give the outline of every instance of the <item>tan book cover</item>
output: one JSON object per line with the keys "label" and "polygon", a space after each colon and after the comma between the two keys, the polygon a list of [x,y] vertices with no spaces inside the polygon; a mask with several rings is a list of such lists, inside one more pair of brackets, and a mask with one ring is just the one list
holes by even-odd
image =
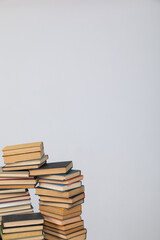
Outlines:
{"label": "tan book cover", "polygon": [[42,148],[43,150],[43,142],[34,142],[32,143],[28,143],[15,145],[7,146],[2,149],[3,152],[15,151],[18,150],[16,151],[20,150],[24,150],[25,152],[25,149],[32,149],[37,148],[41,150]]}
{"label": "tan book cover", "polygon": [[44,154],[44,150],[40,150],[42,151],[32,153],[28,153],[15,155],[7,156],[3,156],[4,162],[6,164],[19,162],[24,161],[38,159],[42,158],[42,157]]}

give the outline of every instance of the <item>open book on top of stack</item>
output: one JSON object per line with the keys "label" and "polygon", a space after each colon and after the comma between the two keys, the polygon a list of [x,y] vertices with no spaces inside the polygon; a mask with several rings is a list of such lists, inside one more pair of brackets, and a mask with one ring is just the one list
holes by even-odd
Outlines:
{"label": "open book on top of stack", "polygon": [[52,240],[68,239],[73,240],[82,240],[86,239],[86,230],[84,227],[83,221],[81,218],[82,208],[82,204],[84,201],[84,187],[82,184],[83,175],[81,175],[81,170],[72,170],[72,161],[61,162],[49,163],[36,170],[30,170],[30,176],[38,176],[39,185],[36,189],[36,194],[40,196],[39,209],[44,217],[44,227],[45,239]]}

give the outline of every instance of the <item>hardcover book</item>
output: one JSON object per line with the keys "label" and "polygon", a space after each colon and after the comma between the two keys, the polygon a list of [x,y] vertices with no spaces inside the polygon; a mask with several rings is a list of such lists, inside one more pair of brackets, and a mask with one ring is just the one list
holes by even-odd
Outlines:
{"label": "hardcover book", "polygon": [[30,176],[36,176],[50,174],[54,174],[65,173],[69,171],[72,167],[73,166],[72,161],[65,161],[63,162],[59,162],[47,163],[43,165],[43,166],[38,169],[32,170],[30,170]]}
{"label": "hardcover book", "polygon": [[34,225],[43,224],[44,220],[44,219],[41,213],[34,213],[32,214],[17,215],[3,216],[2,218],[2,222],[4,227],[14,227],[19,226]]}

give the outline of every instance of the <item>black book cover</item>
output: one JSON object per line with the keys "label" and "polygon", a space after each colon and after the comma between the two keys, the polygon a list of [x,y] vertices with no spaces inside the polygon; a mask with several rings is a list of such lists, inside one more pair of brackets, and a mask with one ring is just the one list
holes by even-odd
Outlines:
{"label": "black book cover", "polygon": [[63,162],[57,162],[47,163],[40,167],[41,168],[35,169],[34,170],[34,171],[39,170],[51,169],[58,168],[65,168],[71,163],[73,162],[71,161],[65,161]]}
{"label": "black book cover", "polygon": [[12,215],[2,216],[2,222],[3,224],[9,222],[23,221],[30,220],[38,220],[43,219],[43,217],[41,213],[31,213],[29,214],[21,214],[17,215],[19,214]]}

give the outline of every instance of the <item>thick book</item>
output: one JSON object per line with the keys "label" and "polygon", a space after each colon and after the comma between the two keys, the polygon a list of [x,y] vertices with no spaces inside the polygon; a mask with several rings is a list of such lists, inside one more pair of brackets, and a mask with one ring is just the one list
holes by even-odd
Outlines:
{"label": "thick book", "polygon": [[3,156],[4,162],[6,164],[19,162],[24,161],[37,159],[42,158],[42,157],[44,154],[44,150],[42,150],[39,152],[28,153],[15,155],[7,156]]}
{"label": "thick book", "polygon": [[63,234],[63,235],[67,235],[78,231],[84,229],[84,228],[83,224],[82,226],[75,227],[71,229],[64,231],[62,231],[62,230],[51,227],[44,225],[44,228],[55,232]]}
{"label": "thick book", "polygon": [[[54,218],[43,215],[44,219],[45,220],[58,225],[65,225],[80,221],[81,221],[81,216],[77,216],[69,219],[63,220],[61,220]],[[3,217],[2,220],[3,222]]]}
{"label": "thick book", "polygon": [[3,153],[4,156],[13,155],[21,154],[31,152],[37,152],[41,151],[44,147],[43,146],[43,142],[35,142],[33,143],[20,144],[16,145],[8,146],[2,149]]}
{"label": "thick book", "polygon": [[63,192],[57,191],[50,189],[43,188],[37,187],[36,190],[36,194],[39,195],[51,196],[56,197],[65,198],[69,198],[77,195],[81,193],[84,193],[84,186],[81,186],[81,187],[71,190]]}
{"label": "thick book", "polygon": [[42,230],[37,230],[25,232],[9,233],[5,233],[4,235],[2,228],[1,229],[1,236],[3,240],[11,240],[11,239],[15,240],[16,239],[23,238],[25,239],[29,237],[34,237],[39,236],[43,234]]}
{"label": "thick book", "polygon": [[83,193],[80,194],[75,196],[71,198],[60,198],[56,197],[44,196],[40,196],[40,200],[43,201],[53,202],[60,203],[67,203],[72,204],[80,200],[83,200],[85,198],[85,194]]}
{"label": "thick book", "polygon": [[36,176],[49,174],[53,174],[66,173],[71,169],[73,165],[72,161],[66,161],[62,162],[57,162],[47,163],[43,165],[43,166],[38,169],[32,170],[30,170],[30,176]]}
{"label": "thick book", "polygon": [[68,209],[78,205],[83,204],[83,202],[85,201],[81,200],[79,201],[78,201],[72,204],[62,203],[51,202],[41,201],[39,203],[40,205],[44,205],[49,206],[61,208],[67,208]]}
{"label": "thick book", "polygon": [[22,167],[26,166],[35,165],[40,165],[44,163],[46,163],[44,162],[48,159],[48,155],[43,155],[41,159],[37,159],[33,160],[24,161],[16,163],[5,164],[7,165],[4,167],[17,167],[24,166]]}
{"label": "thick book", "polygon": [[39,210],[42,211],[50,212],[56,214],[61,215],[65,216],[63,215],[68,215],[72,213],[79,212],[77,211],[82,211],[82,206],[80,205],[74,207],[70,209],[61,208],[53,207],[42,205],[41,204]]}
{"label": "thick book", "polygon": [[60,220],[64,220],[78,216],[80,216],[82,212],[81,211],[72,213],[67,215],[60,215],[49,212],[41,211],[42,214],[46,216],[55,218]]}
{"label": "thick book", "polygon": [[67,231],[75,228],[80,227],[84,228],[84,223],[82,219],[81,221],[80,221],[73,223],[65,225],[62,225],[62,226],[46,221],[44,221],[44,226],[46,226],[55,229],[53,230],[62,231]]}
{"label": "thick book", "polygon": [[34,225],[30,226],[31,225],[27,226],[20,227],[16,227],[4,228],[4,226],[2,230],[3,232],[4,233],[10,233],[23,232],[34,231],[39,230],[43,230],[43,225]]}
{"label": "thick book", "polygon": [[73,238],[74,237],[81,236],[82,234],[86,234],[87,233],[86,229],[78,230],[80,231],[75,232],[65,235],[63,235],[63,234],[52,231],[45,228],[44,227],[44,232],[50,234],[54,236],[59,237],[63,239],[67,239],[68,240]]}
{"label": "thick book", "polygon": [[42,224],[44,223],[44,219],[41,213],[35,213],[31,214],[18,215],[14,215],[6,216],[2,217],[2,222],[4,227],[14,227],[18,226],[35,225]]}
{"label": "thick book", "polygon": [[[61,240],[63,239],[56,236],[50,235],[52,234],[44,233],[44,235],[45,239],[50,240]],[[73,240],[85,240],[86,238],[86,234],[84,234],[77,236],[69,239]]]}
{"label": "thick book", "polygon": [[51,180],[47,179],[39,178],[39,183],[45,183],[60,184],[67,185],[75,183],[79,181],[83,180],[83,175],[80,175],[80,176],[67,180],[63,181],[55,180]]}
{"label": "thick book", "polygon": [[82,186],[82,182],[80,181],[75,183],[67,185],[60,184],[44,183],[39,183],[39,186],[43,188],[46,188],[58,191],[67,191],[73,189],[78,188]]}
{"label": "thick book", "polygon": [[16,171],[8,172],[4,172],[2,167],[0,167],[0,178],[4,178],[2,177],[7,178],[16,178],[14,177],[19,178],[25,178],[29,177],[29,171],[18,171],[20,172]]}
{"label": "thick book", "polygon": [[76,170],[72,169],[70,171],[64,174],[58,174],[46,175],[38,178],[40,179],[53,180],[66,181],[70,179],[72,179],[81,175],[81,171],[80,170]]}

